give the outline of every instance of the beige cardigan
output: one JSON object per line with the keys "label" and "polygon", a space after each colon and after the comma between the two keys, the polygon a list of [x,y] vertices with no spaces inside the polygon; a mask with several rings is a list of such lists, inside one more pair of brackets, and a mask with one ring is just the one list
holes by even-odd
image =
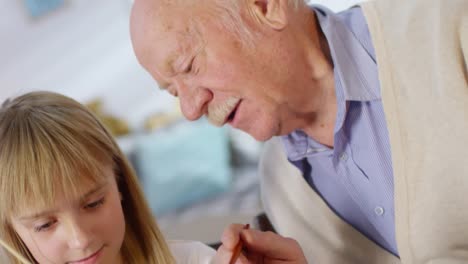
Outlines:
{"label": "beige cardigan", "polygon": [[451,264],[468,262],[468,74],[467,70],[468,52],[468,0],[383,0],[365,3],[361,5],[369,25],[378,61],[383,103],[390,137],[395,187],[395,214],[397,244],[401,260],[388,253],[369,240],[335,215],[312,189],[307,184],[298,170],[287,161],[281,144],[277,138],[266,144],[260,167],[262,196],[267,214],[278,232],[297,239],[303,248],[310,263],[358,263]]}

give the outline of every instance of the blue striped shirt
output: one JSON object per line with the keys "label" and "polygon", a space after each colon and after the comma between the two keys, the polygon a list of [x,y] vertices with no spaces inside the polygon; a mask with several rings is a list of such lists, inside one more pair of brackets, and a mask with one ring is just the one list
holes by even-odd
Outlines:
{"label": "blue striped shirt", "polygon": [[337,215],[371,240],[398,257],[395,235],[393,174],[389,139],[381,97],[376,60],[367,24],[360,8],[355,7],[337,14],[321,6],[313,6],[322,30],[328,41],[334,66],[335,89],[337,102],[337,114],[334,132],[334,147],[330,148],[307,136],[303,131],[297,130],[282,138],[289,160],[301,170],[307,182],[324,200]]}

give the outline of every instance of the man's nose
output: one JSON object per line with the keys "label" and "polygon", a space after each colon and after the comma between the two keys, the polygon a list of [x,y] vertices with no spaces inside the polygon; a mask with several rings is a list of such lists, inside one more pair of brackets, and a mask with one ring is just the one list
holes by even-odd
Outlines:
{"label": "man's nose", "polygon": [[83,223],[75,219],[71,220],[68,220],[66,224],[66,231],[68,235],[68,243],[70,248],[73,249],[86,249],[88,248],[90,243],[91,243],[91,235],[85,223]]}
{"label": "man's nose", "polygon": [[191,121],[196,120],[203,116],[207,110],[208,104],[213,98],[213,93],[208,89],[202,87],[192,86],[187,85],[181,82],[178,86],[178,98],[179,96],[181,110],[186,119]]}

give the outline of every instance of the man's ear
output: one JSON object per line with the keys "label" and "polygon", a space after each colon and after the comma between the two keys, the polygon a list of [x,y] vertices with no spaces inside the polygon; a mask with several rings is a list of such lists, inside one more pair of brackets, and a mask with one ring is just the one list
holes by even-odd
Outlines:
{"label": "man's ear", "polygon": [[279,31],[285,28],[288,22],[288,0],[249,0],[249,8],[251,8],[252,13],[255,17],[257,21],[269,26],[275,30]]}

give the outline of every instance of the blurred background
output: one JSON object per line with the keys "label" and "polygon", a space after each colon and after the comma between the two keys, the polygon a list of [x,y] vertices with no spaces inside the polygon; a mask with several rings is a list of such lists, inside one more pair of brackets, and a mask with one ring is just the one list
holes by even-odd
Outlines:
{"label": "blurred background", "polygon": [[[246,223],[262,211],[256,168],[262,145],[244,133],[225,127],[221,129],[213,128],[204,120],[189,123],[183,120],[178,109],[178,102],[166,93],[159,90],[150,76],[139,66],[133,53],[129,36],[129,16],[132,0],[0,0],[0,103],[6,99],[34,90],[46,90],[58,92],[74,98],[90,107],[112,131],[121,147],[132,162],[144,187],[145,193],[163,231],[168,238],[200,240],[209,244],[218,241],[224,227],[233,222]],[[349,7],[359,0],[317,0],[311,2],[324,5],[336,11]]]}

